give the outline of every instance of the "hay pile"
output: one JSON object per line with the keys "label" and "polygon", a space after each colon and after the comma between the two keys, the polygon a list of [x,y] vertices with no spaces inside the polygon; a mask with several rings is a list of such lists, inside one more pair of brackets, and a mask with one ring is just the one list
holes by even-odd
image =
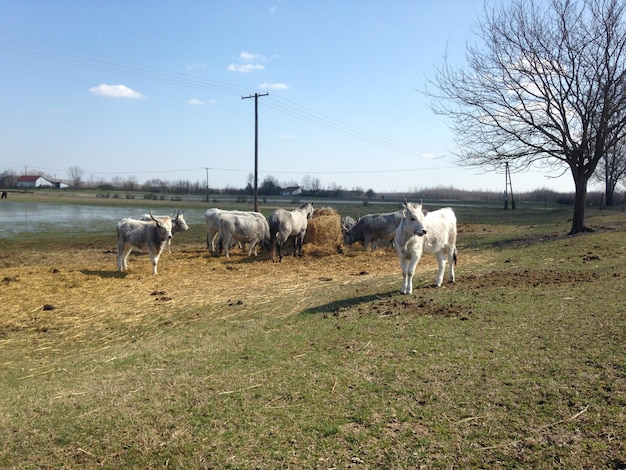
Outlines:
{"label": "hay pile", "polygon": [[314,212],[311,220],[308,221],[307,229],[303,244],[308,245],[305,251],[309,254],[321,256],[332,254],[341,253],[343,239],[341,227],[341,218],[337,211],[332,208],[317,208]]}

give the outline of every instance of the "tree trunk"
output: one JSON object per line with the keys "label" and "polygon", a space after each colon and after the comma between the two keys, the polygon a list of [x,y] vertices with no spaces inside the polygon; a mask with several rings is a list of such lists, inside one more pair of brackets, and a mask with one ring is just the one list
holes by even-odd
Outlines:
{"label": "tree trunk", "polygon": [[587,194],[587,186],[588,178],[583,174],[579,174],[578,169],[572,169],[575,185],[575,195],[574,210],[572,222],[572,227],[568,235],[572,235],[585,232],[592,231],[585,226],[585,213]]}
{"label": "tree trunk", "polygon": [[611,189],[607,187],[606,190],[606,206],[614,206],[614,188],[612,191]]}
{"label": "tree trunk", "polygon": [[613,195],[615,186],[611,183],[611,174],[608,156],[604,157],[604,170],[605,178],[604,176],[606,206],[613,206],[614,202]]}

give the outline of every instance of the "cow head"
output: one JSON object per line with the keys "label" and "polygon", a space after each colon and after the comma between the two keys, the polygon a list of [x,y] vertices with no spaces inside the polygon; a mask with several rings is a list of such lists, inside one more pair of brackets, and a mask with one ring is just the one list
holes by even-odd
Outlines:
{"label": "cow head", "polygon": [[158,238],[162,241],[172,239],[172,235],[171,220],[166,223],[156,219],[152,214],[150,209],[149,211],[150,216],[155,223],[157,230]]}
{"label": "cow head", "polygon": [[356,240],[352,231],[350,230],[349,230],[345,232],[343,236],[343,244],[346,245],[350,245],[356,241]]}
{"label": "cow head", "polygon": [[173,215],[172,220],[172,224],[176,229],[176,231],[188,231],[189,229],[188,225],[187,225],[183,215],[177,210],[175,214]]}
{"label": "cow head", "polygon": [[313,202],[309,203],[305,203],[299,208],[306,212],[306,217],[307,219],[311,219],[313,215],[314,209],[314,203]]}
{"label": "cow head", "polygon": [[402,213],[403,217],[403,223],[405,230],[415,235],[422,236],[427,233],[423,225],[424,219],[424,215],[421,203],[417,204],[408,203],[405,198],[405,202]]}

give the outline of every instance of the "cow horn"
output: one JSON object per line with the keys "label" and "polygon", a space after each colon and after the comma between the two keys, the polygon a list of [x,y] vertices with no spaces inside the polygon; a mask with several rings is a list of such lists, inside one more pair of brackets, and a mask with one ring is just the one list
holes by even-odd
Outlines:
{"label": "cow horn", "polygon": [[152,219],[153,220],[158,223],[157,219],[152,215],[151,210],[150,208],[149,210],[149,214]]}

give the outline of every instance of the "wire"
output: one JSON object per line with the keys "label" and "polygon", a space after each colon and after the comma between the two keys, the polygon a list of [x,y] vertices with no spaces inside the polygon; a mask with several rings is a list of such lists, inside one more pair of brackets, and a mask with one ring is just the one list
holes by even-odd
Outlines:
{"label": "wire", "polygon": [[[52,45],[36,40],[15,36],[13,40],[0,38],[0,51],[32,57],[76,66],[111,72],[130,77],[145,79],[178,86],[234,96],[254,93],[254,90],[237,86],[222,82],[196,77],[186,74],[166,70],[134,62],[97,54],[89,54],[67,47]],[[262,105],[283,114],[361,142],[388,150],[422,157],[428,151],[419,147],[382,136],[339,120],[287,99],[271,94],[267,100],[262,100]]]}

